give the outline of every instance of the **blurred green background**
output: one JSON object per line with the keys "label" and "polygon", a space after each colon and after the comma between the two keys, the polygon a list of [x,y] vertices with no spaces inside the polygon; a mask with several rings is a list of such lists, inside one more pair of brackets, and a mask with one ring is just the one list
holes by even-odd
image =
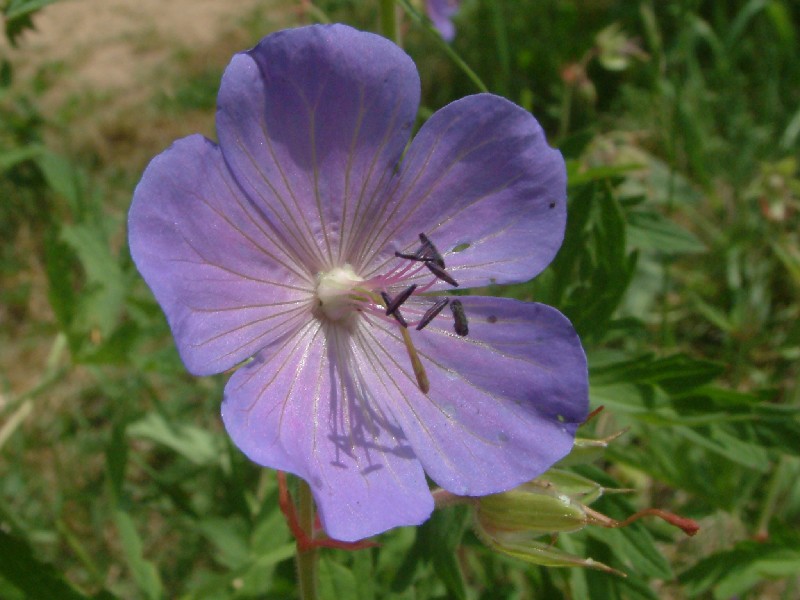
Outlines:
{"label": "blurred green background", "polygon": [[[444,510],[421,528],[397,530],[378,537],[381,547],[354,553],[324,550],[319,572],[325,598],[767,598],[800,598],[800,383],[798,379],[800,352],[800,152],[800,5],[792,0],[673,1],[639,0],[464,0],[456,19],[457,36],[449,47],[399,1],[403,46],[418,65],[424,86],[420,123],[443,104],[480,90],[475,79],[535,113],[570,165],[570,207],[567,239],[555,263],[534,282],[491,292],[545,302],[567,313],[581,334],[589,356],[593,405],[607,408],[579,433],[596,439],[629,427],[594,464],[576,467],[578,472],[630,494],[605,496],[592,507],[618,519],[651,505],[699,520],[703,531],[689,540],[660,522],[641,522],[622,530],[587,529],[557,538],[558,548],[623,570],[628,578],[582,569],[542,569],[494,553],[477,541],[465,510]],[[291,598],[295,593],[292,539],[277,506],[275,474],[248,463],[226,438],[218,416],[225,376],[195,379],[183,370],[161,311],[132,265],[125,242],[125,218],[133,189],[147,162],[175,139],[198,131],[213,138],[216,94],[221,74],[231,55],[281,27],[328,20],[377,31],[378,4],[364,0],[239,0],[0,0],[5,28],[0,57],[0,598]]]}

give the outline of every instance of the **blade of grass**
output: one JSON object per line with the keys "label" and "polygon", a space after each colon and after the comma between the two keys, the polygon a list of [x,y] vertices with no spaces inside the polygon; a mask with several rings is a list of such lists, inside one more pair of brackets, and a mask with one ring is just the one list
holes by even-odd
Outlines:
{"label": "blade of grass", "polygon": [[480,91],[485,92],[489,91],[486,85],[480,78],[463,60],[441,36],[428,19],[413,7],[408,0],[396,0],[403,8],[408,16],[432,35],[441,49],[465,74],[475,85]]}

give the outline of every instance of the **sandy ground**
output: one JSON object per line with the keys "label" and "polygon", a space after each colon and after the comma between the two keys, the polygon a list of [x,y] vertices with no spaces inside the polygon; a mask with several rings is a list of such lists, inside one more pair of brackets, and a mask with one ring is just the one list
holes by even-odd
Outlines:
{"label": "sandy ground", "polygon": [[43,99],[44,103],[58,102],[87,90],[102,94],[124,92],[135,97],[152,72],[178,53],[201,53],[206,49],[246,30],[253,31],[251,43],[263,35],[289,22],[298,3],[289,0],[110,0],[63,0],[45,8],[35,16],[35,31],[27,32],[19,39],[17,48],[9,48],[4,39],[0,46],[0,50],[9,56],[23,79],[46,67],[55,73],[57,85],[52,86]]}

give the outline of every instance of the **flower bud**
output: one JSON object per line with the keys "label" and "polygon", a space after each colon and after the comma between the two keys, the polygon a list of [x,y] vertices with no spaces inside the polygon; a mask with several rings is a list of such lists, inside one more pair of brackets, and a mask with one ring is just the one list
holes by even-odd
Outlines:
{"label": "flower bud", "polygon": [[539,534],[574,531],[582,528],[587,522],[586,514],[582,505],[573,501],[567,494],[561,493],[554,488],[548,489],[534,480],[509,491],[480,498],[478,502],[476,517],[479,525],[491,535],[495,532],[526,532]]}
{"label": "flower bud", "polygon": [[553,468],[548,471],[535,481],[546,488],[558,490],[558,493],[567,495],[574,501],[578,500],[584,505],[588,505],[598,499],[607,491],[612,492],[627,491],[629,490],[609,489],[592,480],[572,472]]}
{"label": "flower bud", "polygon": [[616,572],[608,566],[588,558],[584,559],[570,554],[539,538],[543,535],[579,530],[594,519],[587,517],[586,508],[549,483],[536,480],[509,491],[480,498],[476,504],[476,533],[485,544],[496,551],[530,563],[550,567],[578,566]]}

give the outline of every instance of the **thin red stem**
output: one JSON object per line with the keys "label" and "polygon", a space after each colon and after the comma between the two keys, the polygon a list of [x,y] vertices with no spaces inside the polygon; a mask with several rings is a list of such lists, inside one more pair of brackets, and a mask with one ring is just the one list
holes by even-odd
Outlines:
{"label": "thin red stem", "polygon": [[[347,550],[359,550],[380,545],[369,540],[362,540],[354,542],[346,542],[327,537],[321,529],[318,519],[315,519],[315,531],[309,536],[300,525],[297,510],[288,489],[286,473],[282,471],[277,471],[277,475],[279,491],[279,506],[285,517],[289,528],[295,538],[298,549],[303,552],[316,548],[326,547]],[[317,537],[319,535],[325,537]]]}

